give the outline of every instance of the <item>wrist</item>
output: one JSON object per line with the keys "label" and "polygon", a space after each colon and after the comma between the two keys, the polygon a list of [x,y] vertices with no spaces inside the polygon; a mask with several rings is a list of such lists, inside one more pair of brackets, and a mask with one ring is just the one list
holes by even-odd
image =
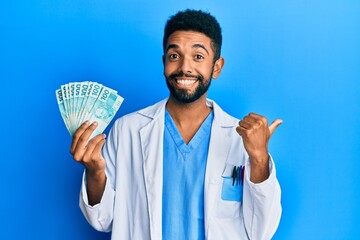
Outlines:
{"label": "wrist", "polygon": [[264,181],[268,178],[270,174],[269,167],[269,155],[267,154],[268,155],[260,156],[255,158],[251,158],[250,156],[251,171],[250,176],[250,181],[254,183],[259,183]]}
{"label": "wrist", "polygon": [[106,180],[106,175],[104,170],[93,171],[88,169],[86,169],[86,178],[87,184],[86,182],[86,187],[88,198],[88,205],[93,206],[101,202],[102,196],[105,190]]}
{"label": "wrist", "polygon": [[270,158],[268,153],[266,152],[267,153],[263,153],[256,155],[258,156],[250,156],[251,164],[251,165],[255,166],[254,165],[261,167],[262,166],[268,166],[269,162],[269,158]]}
{"label": "wrist", "polygon": [[96,181],[101,181],[105,179],[106,178],[105,171],[103,169],[99,170],[94,170],[86,169],[86,175],[88,180],[90,179]]}

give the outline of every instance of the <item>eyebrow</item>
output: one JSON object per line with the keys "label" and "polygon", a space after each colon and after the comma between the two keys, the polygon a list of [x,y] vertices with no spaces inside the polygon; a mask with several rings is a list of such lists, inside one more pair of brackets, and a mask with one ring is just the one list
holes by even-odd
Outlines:
{"label": "eyebrow", "polygon": [[[201,44],[195,44],[191,47],[194,48],[200,48],[205,50],[208,55],[209,55],[209,53],[205,46]],[[172,44],[168,45],[165,52],[166,52],[170,49],[179,49],[179,46],[176,44]]]}
{"label": "eyebrow", "polygon": [[168,45],[165,52],[168,52],[169,49],[179,49],[179,46],[175,44],[172,44]]}
{"label": "eyebrow", "polygon": [[205,46],[201,44],[195,44],[191,47],[194,48],[200,48],[204,49],[207,53],[209,56],[209,53]]}

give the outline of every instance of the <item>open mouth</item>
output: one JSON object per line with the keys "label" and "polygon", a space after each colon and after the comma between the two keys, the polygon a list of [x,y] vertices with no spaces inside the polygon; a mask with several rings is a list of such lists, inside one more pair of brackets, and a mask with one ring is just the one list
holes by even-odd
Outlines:
{"label": "open mouth", "polygon": [[197,79],[176,79],[176,82],[178,86],[183,87],[190,87],[194,85],[196,83]]}

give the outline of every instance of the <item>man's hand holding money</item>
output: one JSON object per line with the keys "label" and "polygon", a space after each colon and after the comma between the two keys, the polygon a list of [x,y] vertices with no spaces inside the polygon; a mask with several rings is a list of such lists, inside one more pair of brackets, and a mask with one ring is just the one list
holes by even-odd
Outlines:
{"label": "man's hand holding money", "polygon": [[104,144],[106,135],[104,134],[100,134],[94,137],[90,141],[89,139],[92,134],[95,130],[99,123],[95,122],[90,124],[90,121],[85,121],[76,131],[74,134],[70,151],[73,156],[74,160],[80,163],[85,166],[86,170],[87,190],[88,197],[88,201],[89,205],[94,205],[100,202],[103,193],[105,188],[106,179],[105,170],[105,159],[101,156],[101,151]]}
{"label": "man's hand holding money", "polygon": [[86,81],[84,82],[74,82],[67,84],[61,85],[61,88],[55,91],[60,112],[66,126],[71,136],[73,137],[70,151],[73,156],[74,160],[85,166],[87,187],[88,202],[91,206],[99,203],[105,188],[106,181],[105,168],[106,163],[100,152],[105,142],[105,134],[101,134],[109,124],[115,115],[123,101],[123,98],[117,94],[117,91],[102,85],[96,82]]}

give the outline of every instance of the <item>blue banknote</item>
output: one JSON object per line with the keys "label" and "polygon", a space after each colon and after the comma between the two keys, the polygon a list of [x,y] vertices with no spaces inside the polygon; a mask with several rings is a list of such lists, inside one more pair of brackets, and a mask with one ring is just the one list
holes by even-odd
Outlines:
{"label": "blue banknote", "polygon": [[55,91],[58,104],[61,116],[71,136],[74,134],[81,124],[87,120],[91,122],[97,121],[98,125],[95,131],[90,137],[90,139],[104,131],[116,114],[124,100],[121,96],[117,94],[117,91],[96,82],[85,81],[83,82],[72,82],[67,84],[61,85],[61,87]]}

